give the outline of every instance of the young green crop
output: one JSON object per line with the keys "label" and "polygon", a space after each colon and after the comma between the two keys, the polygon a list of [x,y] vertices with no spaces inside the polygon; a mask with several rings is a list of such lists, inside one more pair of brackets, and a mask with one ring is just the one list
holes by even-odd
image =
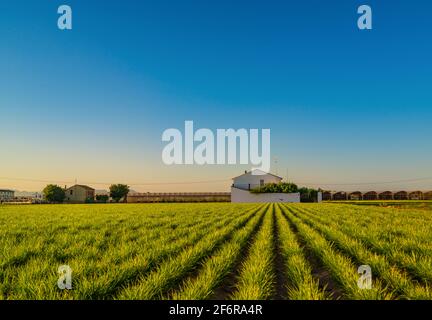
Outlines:
{"label": "young green crop", "polygon": [[268,208],[265,205],[255,217],[253,217],[243,229],[237,230],[228,243],[224,244],[222,248],[204,263],[197,277],[185,280],[180,289],[172,294],[171,299],[190,300],[201,300],[210,298],[214,293],[215,288],[219,285],[228,274],[233,267],[242,250],[243,250],[248,240],[254,231],[259,225]]}
{"label": "young green crop", "polygon": [[[302,208],[302,211],[310,217],[339,230],[361,241],[372,251],[385,256],[389,261],[406,270],[415,278],[427,284],[432,284],[432,245],[424,238],[420,238],[410,235],[419,234],[422,227],[409,226],[409,224],[405,224],[397,216],[393,218],[393,223],[387,222],[382,222],[382,219],[365,224],[359,223],[359,218],[354,215],[347,213],[341,217],[336,212],[330,212],[326,214],[317,214],[325,210],[318,211],[311,208]],[[388,223],[391,227],[381,224]]]}
{"label": "young green crop", "polygon": [[[188,229],[188,233],[182,231],[179,236],[187,234],[190,236],[178,238],[180,243],[176,243],[176,231],[171,234],[167,234],[154,243],[158,251],[146,249],[147,238],[143,237],[142,242],[135,243],[134,249],[139,250],[143,245],[144,253],[139,255],[135,250],[134,259],[122,259],[119,264],[115,264],[113,260],[122,256],[122,248],[112,243],[100,258],[98,256],[100,245],[83,248],[74,255],[68,253],[67,248],[72,247],[74,251],[80,248],[69,241],[65,246],[65,256],[72,256],[67,262],[74,270],[74,278],[75,287],[73,291],[62,292],[55,290],[55,267],[62,263],[53,261],[53,254],[60,253],[60,247],[52,245],[46,247],[45,251],[37,254],[21,267],[20,277],[15,286],[16,290],[8,292],[9,298],[17,298],[25,292],[27,298],[37,298],[41,296],[56,298],[50,294],[59,294],[63,297],[74,296],[80,299],[94,299],[109,295],[113,284],[120,284],[145,272],[159,259],[166,255],[175,254],[175,249],[184,247],[186,243],[193,243],[202,237],[210,228],[224,226],[232,217],[227,216],[216,223],[205,227],[197,225],[197,233],[190,233],[191,228]],[[5,275],[13,279],[16,269],[6,268]],[[64,233],[61,237],[57,237],[57,242],[62,242],[63,237],[70,240],[70,235]],[[52,281],[47,281],[41,276],[45,274],[52,277]],[[114,238],[112,233],[108,239]],[[30,286],[35,289],[27,290]],[[124,245],[128,244],[120,241]]]}
{"label": "young green crop", "polygon": [[125,289],[118,296],[119,299],[161,299],[163,294],[170,288],[177,283],[204,258],[210,254],[215,248],[226,240],[229,235],[237,229],[242,227],[257,211],[242,216],[226,227],[209,234],[204,238],[193,246],[184,250],[178,257],[170,259],[161,265],[147,277],[139,280],[136,284]]}
{"label": "young green crop", "polygon": [[387,293],[385,289],[379,281],[374,281],[373,287],[370,289],[360,289],[357,282],[359,277],[357,269],[349,258],[340,254],[334,250],[329,242],[317,232],[305,224],[290,211],[293,207],[284,207],[284,213],[297,230],[299,234],[304,240],[316,256],[321,260],[323,264],[330,272],[333,278],[339,283],[345,294],[345,297],[349,299],[365,299],[369,300],[382,299],[387,299],[391,298],[391,295]]}
{"label": "young green crop", "polygon": [[[11,299],[108,299],[124,286],[145,274],[166,259],[175,257],[184,247],[192,245],[206,235],[221,228],[250,211],[255,209],[257,205],[203,204],[178,204],[174,206],[166,205],[69,205],[0,207],[0,233],[0,242],[3,248],[0,252],[0,298]],[[57,287],[57,267],[64,264],[70,265],[73,271],[73,290],[60,291]]]}
{"label": "young green crop", "polygon": [[231,299],[240,300],[246,299],[251,300],[261,300],[271,298],[274,292],[275,272],[273,264],[274,257],[273,220],[274,218],[272,210],[274,210],[274,205],[272,205],[272,209],[267,212],[262,227],[253,243],[246,261],[242,265],[241,270],[236,289]]}
{"label": "young green crop", "polygon": [[342,250],[361,264],[370,265],[373,273],[381,277],[389,286],[402,295],[402,297],[410,299],[430,299],[432,298],[430,290],[426,287],[424,287],[414,284],[407,274],[390,264],[387,260],[385,256],[379,255],[369,251],[361,242],[339,231],[335,228],[328,227],[312,219],[303,213],[298,213],[301,211],[297,211],[298,217],[323,234],[328,240],[332,241]]}
{"label": "young green crop", "polygon": [[327,298],[325,293],[319,286],[319,281],[313,278],[311,266],[306,259],[303,251],[300,247],[295,236],[290,227],[287,221],[283,216],[279,204],[276,207],[276,216],[277,228],[279,232],[279,239],[281,243],[281,253],[283,257],[285,265],[285,272],[289,282],[287,289],[287,293],[288,299],[295,300],[322,300]]}
{"label": "young green crop", "polygon": [[[225,298],[244,299],[270,299],[280,297],[291,299],[385,299],[418,298],[431,299],[432,261],[432,214],[424,208],[404,208],[365,206],[342,204],[286,204],[280,205],[213,203],[191,204],[117,204],[0,206],[0,299],[207,299],[217,298],[222,291]],[[357,288],[357,266],[368,263],[372,268],[373,290]],[[58,267],[66,264],[72,268],[72,290],[61,290],[57,287]]]}

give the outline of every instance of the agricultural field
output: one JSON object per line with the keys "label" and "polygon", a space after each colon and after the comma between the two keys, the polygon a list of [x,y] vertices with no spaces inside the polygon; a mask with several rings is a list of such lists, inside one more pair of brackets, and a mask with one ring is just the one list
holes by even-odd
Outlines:
{"label": "agricultural field", "polygon": [[415,209],[419,209],[432,210],[432,200],[399,200],[401,201],[395,200],[362,200],[352,201],[348,200],[346,201],[328,201],[328,203],[351,204],[365,206],[374,206],[387,207],[398,208]]}
{"label": "agricultural field", "polygon": [[[321,300],[344,299],[432,299],[432,211],[413,208],[407,209],[347,204],[252,204],[117,204],[0,206],[0,299],[167,299],[171,300],[232,299],[259,299]],[[68,265],[72,271],[72,290],[60,290],[58,267]],[[362,265],[368,265],[372,273],[372,287],[364,288],[358,285],[359,276],[358,267]]]}

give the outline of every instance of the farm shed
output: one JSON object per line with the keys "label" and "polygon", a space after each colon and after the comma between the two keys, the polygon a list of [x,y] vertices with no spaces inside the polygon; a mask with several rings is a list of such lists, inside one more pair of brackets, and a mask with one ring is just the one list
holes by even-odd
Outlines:
{"label": "farm shed", "polygon": [[333,195],[333,200],[338,201],[343,200],[347,200],[347,193],[342,191],[340,192],[338,192]]}
{"label": "farm shed", "polygon": [[419,191],[412,191],[414,192],[410,192],[408,196],[409,198],[409,200],[422,200],[423,198],[423,192]]}
{"label": "farm shed", "polygon": [[432,191],[427,191],[429,192],[424,192],[423,197],[424,200],[432,200]]}
{"label": "farm shed", "polygon": [[361,192],[360,191],[357,191],[349,193],[348,198],[348,200],[354,200],[354,201],[358,200],[362,200],[363,196]]}
{"label": "farm shed", "polygon": [[380,201],[381,200],[393,200],[393,192],[389,191],[386,191],[382,192],[378,195]]}
{"label": "farm shed", "polygon": [[322,194],[322,199],[323,201],[327,201],[332,200],[332,195],[330,191],[323,191]]}
{"label": "farm shed", "polygon": [[363,200],[378,200],[378,193],[374,191],[368,191],[370,192],[366,192],[363,196]]}
{"label": "farm shed", "polygon": [[405,191],[399,191],[394,194],[394,200],[408,200],[408,193]]}

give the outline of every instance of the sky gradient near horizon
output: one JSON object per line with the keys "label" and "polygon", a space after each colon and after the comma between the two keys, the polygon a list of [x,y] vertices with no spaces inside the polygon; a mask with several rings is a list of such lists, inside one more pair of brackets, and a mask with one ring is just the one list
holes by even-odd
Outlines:
{"label": "sky gradient near horizon", "polygon": [[[317,185],[331,189],[359,190],[374,189],[432,189],[432,179],[378,184],[373,183],[432,177],[432,21],[432,3],[424,1],[272,1],[76,1],[19,1],[0,2],[0,187],[31,191],[41,190],[46,183],[70,184],[76,180],[102,190],[111,182],[125,182],[138,191],[227,191],[231,178],[243,172],[249,166],[167,166],[162,163],[162,132],[169,127],[183,130],[184,120],[193,120],[196,128],[271,128],[272,156],[278,158],[271,171],[300,184]],[[73,12],[73,31],[60,31],[57,27],[57,7],[62,4],[71,5]],[[357,7],[368,3],[373,9],[373,31],[360,31],[357,27]]]}

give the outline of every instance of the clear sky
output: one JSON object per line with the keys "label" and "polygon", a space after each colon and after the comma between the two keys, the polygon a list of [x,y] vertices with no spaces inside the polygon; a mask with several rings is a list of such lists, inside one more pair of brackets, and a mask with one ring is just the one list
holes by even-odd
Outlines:
{"label": "clear sky", "polygon": [[[76,180],[102,190],[110,182],[126,182],[139,191],[227,191],[232,177],[241,173],[247,166],[165,166],[161,159],[162,144],[161,135],[166,128],[183,128],[184,120],[193,120],[196,127],[215,128],[271,128],[272,156],[279,158],[272,171],[299,183],[317,184],[334,189],[432,189],[432,179],[379,185],[368,183],[432,177],[432,3],[428,1],[350,1],[250,1],[94,1],[26,1],[18,0],[0,2],[0,187],[24,190],[41,190],[48,180],[64,185]],[[368,3],[373,9],[373,31],[360,31],[357,27],[357,7]],[[57,6],[69,4],[73,11],[73,31],[60,31],[57,27]],[[192,184],[164,184],[174,182],[206,182]]]}

